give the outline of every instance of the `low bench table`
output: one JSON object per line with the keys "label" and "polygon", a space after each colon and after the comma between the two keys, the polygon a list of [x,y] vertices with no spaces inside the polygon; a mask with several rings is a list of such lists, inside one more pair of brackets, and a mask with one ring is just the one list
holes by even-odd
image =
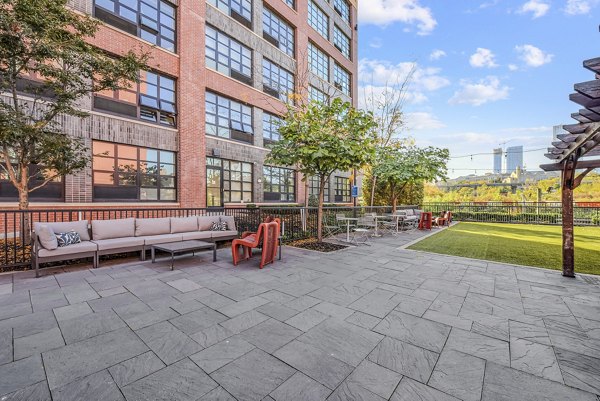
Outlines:
{"label": "low bench table", "polygon": [[193,253],[198,250],[211,249],[213,250],[213,261],[217,261],[216,256],[217,246],[216,242],[208,242],[197,240],[189,240],[185,241],[161,244],[151,245],[151,253],[152,263],[155,263],[155,250],[163,251],[171,254],[171,270],[173,270],[174,256],[175,254],[179,254],[192,252]]}

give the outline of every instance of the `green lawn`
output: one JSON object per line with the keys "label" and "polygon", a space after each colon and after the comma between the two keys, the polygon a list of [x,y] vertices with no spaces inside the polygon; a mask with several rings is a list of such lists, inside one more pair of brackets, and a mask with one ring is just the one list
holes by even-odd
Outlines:
{"label": "green lawn", "polygon": [[[460,223],[429,237],[409,247],[409,249],[495,261],[547,268],[558,270],[562,270],[561,248],[562,250],[561,226],[529,225],[521,224],[465,223]],[[575,227],[575,252],[576,264],[575,271],[581,273],[600,274],[600,227]]]}

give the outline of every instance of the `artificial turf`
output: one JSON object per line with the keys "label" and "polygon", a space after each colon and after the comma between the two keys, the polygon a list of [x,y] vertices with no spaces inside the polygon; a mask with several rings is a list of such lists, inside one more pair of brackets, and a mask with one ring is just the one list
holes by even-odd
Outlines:
{"label": "artificial turf", "polygon": [[[409,249],[458,256],[559,270],[562,270],[562,247],[561,226],[517,224],[470,223],[464,222],[455,225],[423,240],[409,247]],[[600,227],[575,227],[575,271],[581,273],[600,274]]]}

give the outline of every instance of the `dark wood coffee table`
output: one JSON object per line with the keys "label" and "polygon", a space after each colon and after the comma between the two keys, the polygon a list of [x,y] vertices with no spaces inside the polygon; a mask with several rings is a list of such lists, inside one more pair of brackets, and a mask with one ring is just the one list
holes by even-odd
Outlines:
{"label": "dark wood coffee table", "polygon": [[189,240],[185,241],[161,244],[151,245],[151,253],[152,263],[155,263],[155,250],[163,251],[171,254],[171,271],[173,268],[174,258],[175,254],[192,253],[193,255],[196,251],[208,249],[213,249],[213,261],[217,261],[216,256],[217,247],[216,242],[208,242],[197,240]]}

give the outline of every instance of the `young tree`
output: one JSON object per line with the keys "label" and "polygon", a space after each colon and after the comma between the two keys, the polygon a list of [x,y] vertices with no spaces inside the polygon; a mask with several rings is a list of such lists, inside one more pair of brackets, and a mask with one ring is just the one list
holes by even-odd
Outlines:
{"label": "young tree", "polygon": [[293,166],[306,177],[315,176],[319,177],[319,194],[317,218],[319,243],[323,241],[322,230],[324,191],[326,183],[332,173],[337,170],[342,170],[346,171],[364,166],[371,161],[375,153],[375,135],[373,131],[375,124],[372,114],[354,108],[348,103],[338,98],[333,100],[328,104],[317,102],[311,102],[301,107],[289,107],[282,123],[279,128],[280,140],[273,147],[266,161],[280,165]]}
{"label": "young tree", "polygon": [[379,177],[379,181],[384,187],[394,212],[396,211],[397,203],[404,190],[409,187],[416,184],[446,178],[449,155],[448,149],[443,149],[432,147],[420,148],[410,143],[404,142],[397,142],[386,147],[378,149],[377,160],[377,164],[373,166],[373,174]]}
{"label": "young tree", "polygon": [[[78,108],[78,102],[92,93],[108,89],[115,90],[129,87],[133,81],[137,81],[140,69],[146,68],[147,54],[135,54],[132,50],[118,58],[111,57],[88,42],[97,32],[100,22],[90,17],[75,12],[67,6],[67,0],[0,0],[0,170],[19,192],[19,210],[29,209],[29,194],[58,177],[84,169],[89,161],[85,147],[80,139],[66,135],[61,129],[61,120],[66,116],[84,117],[88,115]],[[25,91],[26,97],[20,96]]]}

